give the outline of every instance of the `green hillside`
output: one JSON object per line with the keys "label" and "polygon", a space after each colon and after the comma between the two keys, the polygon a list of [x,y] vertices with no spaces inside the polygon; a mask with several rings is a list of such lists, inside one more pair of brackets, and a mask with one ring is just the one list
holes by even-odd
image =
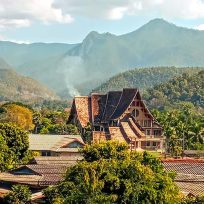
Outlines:
{"label": "green hillside", "polygon": [[28,102],[32,102],[44,100],[50,100],[59,99],[59,97],[43,85],[29,77],[25,77],[18,74],[13,70],[10,68],[13,68],[4,61],[4,60],[0,59],[0,101],[13,101]]}
{"label": "green hillside", "polygon": [[145,99],[150,107],[156,107],[162,109],[166,107],[170,107],[175,105],[180,102],[190,102],[194,104],[194,106],[204,108],[204,70],[192,75],[187,72],[188,73],[183,73],[183,75],[182,76],[178,76],[169,81],[156,86],[153,88],[148,89],[143,95]]}
{"label": "green hillside", "polygon": [[124,88],[124,87],[128,88],[132,88],[136,87],[140,89],[141,90],[147,89],[167,81],[173,78],[173,77],[182,75],[182,73],[186,72],[190,74],[194,74],[200,70],[203,70],[204,68],[189,68],[163,67],[157,67],[153,68],[138,68],[121,73],[113,77],[112,77],[106,82],[101,85],[92,91],[95,92],[105,93],[108,91],[120,90]]}

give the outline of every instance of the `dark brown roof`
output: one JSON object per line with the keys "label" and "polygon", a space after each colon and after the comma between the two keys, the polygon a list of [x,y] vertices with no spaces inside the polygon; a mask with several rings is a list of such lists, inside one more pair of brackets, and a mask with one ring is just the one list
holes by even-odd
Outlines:
{"label": "dark brown roof", "polygon": [[112,116],[111,115],[111,119],[116,119],[122,115],[126,110],[133,100],[138,92],[138,90],[136,89],[123,89],[123,91],[118,104]]}
{"label": "dark brown roof", "polygon": [[91,96],[91,101],[92,113],[93,121],[96,122],[96,123],[101,121],[103,114],[103,113],[105,109],[107,95],[93,94]]}
{"label": "dark brown roof", "polygon": [[111,116],[115,110],[119,102],[120,98],[122,94],[122,91],[112,91],[107,93],[107,98],[105,108],[102,119],[102,121],[106,121],[110,119]]}
{"label": "dark brown roof", "polygon": [[0,173],[0,181],[3,182],[16,183],[21,184],[25,184],[38,187],[43,186],[47,186],[56,184],[61,180],[62,180],[68,167],[68,166],[72,166],[74,164],[58,165],[54,164],[50,165],[39,165],[33,164],[31,165],[26,165],[19,168],[10,172],[2,173]]}

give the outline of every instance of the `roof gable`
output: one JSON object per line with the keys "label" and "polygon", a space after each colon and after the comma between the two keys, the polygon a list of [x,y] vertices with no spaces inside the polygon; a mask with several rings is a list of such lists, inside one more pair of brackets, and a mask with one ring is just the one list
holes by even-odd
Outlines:
{"label": "roof gable", "polygon": [[79,147],[80,148],[84,146],[85,145],[81,142],[77,140],[74,140],[65,145],[61,146],[61,148],[78,148]]}
{"label": "roof gable", "polygon": [[42,175],[40,174],[27,166],[23,166],[19,168],[12,171],[13,174],[16,175]]}

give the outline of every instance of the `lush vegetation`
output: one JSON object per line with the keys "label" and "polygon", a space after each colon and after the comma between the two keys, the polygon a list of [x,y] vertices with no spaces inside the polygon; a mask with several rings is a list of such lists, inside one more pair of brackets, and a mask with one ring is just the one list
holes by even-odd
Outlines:
{"label": "lush vegetation", "polygon": [[165,83],[158,85],[151,89],[147,90],[147,91],[144,95],[145,98],[147,102],[150,107],[156,107],[160,109],[164,109],[166,107],[173,107],[171,106],[177,107],[177,103],[182,101],[186,101],[190,102],[196,107],[200,108],[204,108],[204,70],[192,75],[187,72],[185,73],[181,76],[176,77],[173,79]]}
{"label": "lush vegetation", "polygon": [[79,134],[78,130],[76,126],[71,124],[66,124],[68,117],[69,112],[67,111],[56,111],[47,109],[43,109],[39,111],[35,111],[33,114],[33,122],[35,126],[34,131],[34,133],[47,134],[71,134],[76,135],[74,134]]}
{"label": "lush vegetation", "polygon": [[154,203],[161,204],[176,204],[179,200],[179,191],[173,180],[174,174],[167,174],[164,170],[161,162],[145,152],[143,153],[130,152],[128,147],[126,144],[122,144],[111,142],[108,143],[91,145],[86,145],[82,152],[85,159],[67,170],[65,180],[55,187],[50,187],[44,191],[49,203],[78,203],[83,204],[88,203],[92,204],[97,203],[121,203],[150,204]]}
{"label": "lush vegetation", "polygon": [[32,194],[28,186],[20,185],[14,185],[13,187],[12,185],[11,191],[12,192],[10,192],[4,197],[3,202],[5,204],[27,204],[31,203],[31,194]]}
{"label": "lush vegetation", "polygon": [[6,123],[0,123],[0,165],[0,171],[4,171],[15,167],[20,163],[25,163],[29,160],[30,156],[29,149],[28,151],[29,145],[28,136],[27,132],[26,132],[20,128],[14,125]]}
{"label": "lush vegetation", "polygon": [[191,103],[181,103],[178,109],[173,109],[166,111],[160,112],[162,111],[154,110],[153,112],[155,116],[160,123],[164,129],[164,135],[166,136],[167,140],[167,148],[168,152],[172,154],[172,156],[181,155],[184,145],[184,149],[199,150],[204,150],[204,116],[203,114],[199,114],[195,108],[193,107]]}
{"label": "lush vegetation", "polygon": [[7,103],[3,104],[0,108],[0,123],[9,123],[14,124],[23,129],[31,133],[40,134],[79,134],[78,129],[75,125],[70,124],[66,124],[68,117],[69,113],[69,109],[68,108],[64,108],[62,107],[66,105],[62,102],[62,103],[47,102],[41,109],[34,109],[27,105],[25,105],[21,103],[16,103],[12,102],[14,103]]}
{"label": "lush vegetation", "polygon": [[153,68],[138,68],[121,73],[112,77],[107,81],[95,89],[94,92],[98,92],[105,93],[109,91],[121,90],[125,87],[126,88],[134,88],[136,87],[140,89],[140,91],[153,87],[162,83],[162,82],[166,82],[175,77],[175,76],[179,76],[183,74],[184,73],[194,74],[198,72],[200,70],[202,70],[202,68],[189,68],[163,67],[155,67]]}
{"label": "lush vegetation", "polygon": [[0,122],[5,123],[12,123],[23,129],[28,131],[32,131],[34,127],[33,120],[33,111],[28,107],[18,103],[6,103],[0,107]]}
{"label": "lush vegetation", "polygon": [[203,204],[204,202],[204,196],[197,196],[195,197],[187,197],[183,200],[182,204]]}

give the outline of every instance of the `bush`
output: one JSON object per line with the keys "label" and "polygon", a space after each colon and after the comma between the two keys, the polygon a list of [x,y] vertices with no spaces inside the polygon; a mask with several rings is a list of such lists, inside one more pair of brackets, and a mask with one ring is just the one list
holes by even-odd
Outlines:
{"label": "bush", "polygon": [[26,204],[31,203],[31,192],[28,186],[22,185],[16,185],[12,186],[11,192],[7,194],[4,198],[4,202],[7,204]]}

